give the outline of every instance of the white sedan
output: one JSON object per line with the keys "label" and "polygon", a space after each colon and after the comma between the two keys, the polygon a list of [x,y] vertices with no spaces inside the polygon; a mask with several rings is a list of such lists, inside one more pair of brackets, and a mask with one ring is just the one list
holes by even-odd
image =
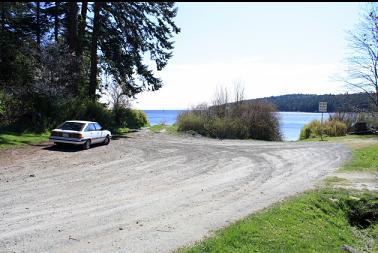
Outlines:
{"label": "white sedan", "polygon": [[107,145],[110,143],[111,136],[111,132],[103,129],[99,123],[90,121],[78,121],[66,121],[60,125],[55,129],[52,130],[49,140],[56,144],[67,143],[67,144],[82,145],[84,149],[90,149],[91,144],[100,143]]}

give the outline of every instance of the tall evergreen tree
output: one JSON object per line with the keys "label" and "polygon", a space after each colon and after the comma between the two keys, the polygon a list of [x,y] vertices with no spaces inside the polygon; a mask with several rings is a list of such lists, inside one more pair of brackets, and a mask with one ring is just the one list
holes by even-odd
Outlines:
{"label": "tall evergreen tree", "polygon": [[[122,89],[126,95],[132,96],[145,90],[158,90],[162,85],[162,80],[156,77],[153,72],[144,61],[147,56],[155,62],[157,70],[163,69],[172,55],[173,45],[172,36],[180,32],[180,30],[173,21],[177,13],[174,3],[170,2],[149,3],[143,2],[121,2],[117,3],[102,3],[98,15],[98,19],[94,18],[94,27],[92,33],[92,51],[91,58],[95,57],[93,47],[97,42],[101,53],[101,65]],[[93,88],[99,86],[96,82],[95,73],[91,73],[90,88],[90,97],[96,97]],[[93,65],[90,72],[96,72],[97,77],[97,69]],[[96,13],[98,4],[94,3],[94,7],[95,17]],[[96,21],[100,21],[97,28]]]}
{"label": "tall evergreen tree", "polygon": [[90,74],[90,79],[88,93],[88,97],[89,97],[93,100],[95,100],[96,96],[95,96],[97,85],[97,69],[98,59],[97,52],[98,38],[100,26],[100,13],[103,3],[97,2],[95,2],[93,12],[94,12],[93,25],[91,43],[91,56],[90,54],[91,59]]}
{"label": "tall evergreen tree", "polygon": [[49,117],[53,117],[52,109],[76,100],[80,104],[83,98],[88,97],[97,102],[96,91],[102,86],[101,78],[104,72],[122,93],[130,97],[145,90],[158,90],[162,85],[162,80],[156,77],[155,72],[146,62],[149,58],[155,62],[157,71],[163,69],[172,55],[173,45],[172,37],[181,30],[172,22],[177,13],[174,3],[120,2],[55,2],[0,2],[0,100],[3,95],[7,97],[7,101],[15,101],[6,106],[8,111],[18,111],[7,118],[38,123],[45,116],[45,122],[51,122]]}
{"label": "tall evergreen tree", "polygon": [[85,31],[87,23],[86,22],[88,6],[88,2],[84,1],[81,5],[81,12],[79,17],[78,26],[78,41],[77,54],[80,58],[81,57],[84,49],[85,35]]}
{"label": "tall evergreen tree", "polygon": [[67,15],[66,26],[67,24],[66,32],[67,42],[69,47],[72,52],[76,52],[77,50],[78,36],[78,7],[77,2],[68,2],[66,11],[67,11]]}

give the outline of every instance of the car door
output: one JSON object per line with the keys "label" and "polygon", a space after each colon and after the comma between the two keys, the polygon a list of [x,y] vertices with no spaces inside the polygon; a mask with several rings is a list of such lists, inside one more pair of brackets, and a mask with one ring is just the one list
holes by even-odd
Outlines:
{"label": "car door", "polygon": [[96,130],[98,141],[99,142],[105,141],[104,140],[106,136],[104,136],[104,134],[102,130],[102,128],[100,124],[96,122],[95,124],[94,122],[95,128],[96,126]]}
{"label": "car door", "polygon": [[101,141],[101,134],[99,130],[98,132],[95,126],[95,123],[90,123],[91,139],[92,143],[97,143]]}
{"label": "car door", "polygon": [[86,134],[89,139],[91,139],[91,143],[95,143],[98,142],[97,133],[95,126],[93,123],[89,123],[85,130]]}

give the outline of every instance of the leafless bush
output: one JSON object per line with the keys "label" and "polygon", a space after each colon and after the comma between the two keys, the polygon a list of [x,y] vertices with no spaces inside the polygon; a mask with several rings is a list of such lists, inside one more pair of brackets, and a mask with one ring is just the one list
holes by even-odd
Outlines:
{"label": "leafless bush", "polygon": [[75,69],[79,63],[76,57],[69,52],[68,47],[60,43],[55,43],[42,48],[40,52],[36,53],[39,60],[38,69],[36,67],[34,81],[32,84],[32,91],[37,94],[44,95],[54,100],[62,100],[66,101],[70,98],[74,97],[76,91],[79,74]]}
{"label": "leafless bush", "polygon": [[221,88],[217,87],[214,98],[210,107],[204,104],[198,106],[187,112],[180,114],[177,119],[178,131],[194,131],[200,134],[221,139],[226,138],[248,139],[248,138],[274,141],[282,139],[279,126],[279,120],[276,113],[276,109],[273,105],[263,101],[256,101],[249,103],[243,103],[244,93],[244,87],[238,82],[234,87],[234,101],[229,101],[231,93],[225,88]]}
{"label": "leafless bush", "polygon": [[126,95],[120,87],[119,85],[111,84],[109,88],[108,86],[107,95],[109,96],[110,100],[110,104],[113,109],[124,108],[131,108],[131,102],[130,98]]}
{"label": "leafless bush", "polygon": [[368,127],[372,127],[377,128],[378,126],[378,114],[373,112],[367,113],[369,112],[337,112],[329,115],[329,120],[337,120],[345,123],[347,127],[348,132],[353,131],[353,127],[355,123],[360,122],[366,122],[368,126]]}

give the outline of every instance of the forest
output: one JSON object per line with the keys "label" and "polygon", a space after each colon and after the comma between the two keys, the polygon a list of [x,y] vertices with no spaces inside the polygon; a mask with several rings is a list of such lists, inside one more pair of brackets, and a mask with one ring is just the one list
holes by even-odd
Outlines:
{"label": "forest", "polygon": [[[164,68],[172,56],[174,45],[173,36],[181,31],[172,20],[178,12],[174,2],[63,2],[0,2],[0,127],[15,130],[48,130],[67,119],[94,119],[108,126],[124,121],[118,117],[128,114],[125,107],[128,98],[146,90],[157,90],[163,86],[163,81],[156,76],[156,72]],[[109,97],[114,98],[110,105],[100,103],[98,98],[113,90]]]}
{"label": "forest", "polygon": [[244,100],[247,102],[251,102],[257,100],[263,100],[270,103],[274,104],[277,108],[278,111],[291,112],[319,112],[319,102],[327,102],[327,112],[364,112],[373,111],[374,105],[371,101],[366,93],[353,93],[349,94],[347,93],[345,94],[326,94],[322,95],[312,94],[290,94],[278,96],[273,96],[256,99]]}

